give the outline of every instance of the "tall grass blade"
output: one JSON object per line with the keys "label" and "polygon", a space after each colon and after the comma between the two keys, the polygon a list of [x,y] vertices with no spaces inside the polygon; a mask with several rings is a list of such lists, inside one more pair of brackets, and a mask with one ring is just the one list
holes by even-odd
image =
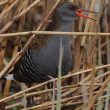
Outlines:
{"label": "tall grass blade", "polygon": [[108,104],[109,106],[109,101],[110,89],[110,81],[108,84],[106,97],[105,106],[104,110],[109,110]]}
{"label": "tall grass blade", "polygon": [[63,53],[64,49],[62,45],[62,38],[61,36],[60,48],[59,61],[58,74],[57,89],[58,87],[57,96],[57,108],[56,106],[57,109],[55,110],[61,110],[61,71],[62,65]]}

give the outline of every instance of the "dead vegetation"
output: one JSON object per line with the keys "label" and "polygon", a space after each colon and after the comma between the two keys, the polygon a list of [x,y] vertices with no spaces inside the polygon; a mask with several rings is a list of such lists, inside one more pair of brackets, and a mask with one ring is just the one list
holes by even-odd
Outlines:
{"label": "dead vegetation", "polygon": [[[62,95],[59,103],[61,102],[62,109],[67,110],[90,110],[94,109],[99,110],[106,109],[104,110],[109,110],[110,104],[109,106],[109,102],[110,82],[109,84],[110,76],[110,37],[109,39],[110,33],[110,14],[109,10],[110,6],[110,0],[70,0],[74,3],[85,9],[93,10],[94,11],[99,12],[99,14],[88,14],[88,16],[91,16],[97,20],[96,22],[89,20],[85,20],[81,18],[76,24],[76,32],[47,32],[43,31],[51,19],[51,16],[57,6],[62,0],[4,0],[0,0],[0,72],[0,78],[7,73],[12,70],[14,65],[22,56],[22,55],[29,46],[35,37],[37,37],[37,34],[63,34],[72,35],[78,36],[75,43],[76,47],[76,52],[75,65],[72,71],[67,75],[62,77],[62,83],[66,83],[70,77],[72,80],[71,85],[62,84],[61,91]],[[0,92],[1,96],[0,103],[0,110],[12,110],[16,109],[21,110],[51,110],[49,109],[55,110],[58,104],[55,95],[58,89],[55,85],[56,85],[58,79],[53,79],[49,81],[39,84],[27,89],[25,89],[23,84],[13,81],[1,79],[0,82]],[[26,97],[31,96],[36,96],[35,99],[37,103],[35,106],[28,108],[26,106]],[[54,85],[52,89],[47,89],[46,85],[52,81],[53,85]],[[11,90],[11,88],[20,88],[17,90]],[[16,87],[12,86],[16,85]]]}

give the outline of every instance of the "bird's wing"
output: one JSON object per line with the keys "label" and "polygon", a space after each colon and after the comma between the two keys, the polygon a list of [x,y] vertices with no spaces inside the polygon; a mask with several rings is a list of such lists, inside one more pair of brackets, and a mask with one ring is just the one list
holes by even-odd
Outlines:
{"label": "bird's wing", "polygon": [[[49,36],[52,36],[50,35],[37,35],[33,41],[31,46],[33,47],[31,48],[35,48],[35,49],[40,47],[45,44],[48,40]],[[51,31],[56,30],[56,29],[58,25],[54,16],[53,16],[51,20],[50,21],[52,22],[49,22],[46,29],[44,30],[47,31]]]}

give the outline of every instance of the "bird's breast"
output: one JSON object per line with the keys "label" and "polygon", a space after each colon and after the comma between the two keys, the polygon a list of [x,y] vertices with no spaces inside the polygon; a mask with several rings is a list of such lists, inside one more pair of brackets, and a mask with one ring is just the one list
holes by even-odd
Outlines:
{"label": "bird's breast", "polygon": [[40,65],[39,70],[40,73],[42,74],[46,73],[44,74],[49,75],[53,77],[56,77],[57,74],[56,74],[58,71],[59,57],[60,47],[61,37],[62,37],[62,42],[64,49],[63,60],[62,64],[63,68],[62,66],[63,70],[61,70],[65,73],[69,71],[72,66],[72,57],[71,44],[70,42],[72,38],[70,37],[68,37],[64,36],[64,37],[60,36],[53,36],[49,38],[45,45],[44,44],[41,48],[35,49],[36,48],[32,49],[32,58],[35,64],[36,63]]}

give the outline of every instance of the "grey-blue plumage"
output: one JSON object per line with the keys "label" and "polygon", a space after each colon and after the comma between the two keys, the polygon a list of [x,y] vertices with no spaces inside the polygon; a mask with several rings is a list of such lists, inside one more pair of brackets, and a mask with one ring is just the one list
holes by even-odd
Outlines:
{"label": "grey-blue plumage", "polygon": [[[29,48],[28,48],[26,52],[20,60],[21,61],[18,61],[14,68],[14,70],[10,73],[14,73],[14,77],[16,81],[27,83],[34,83],[32,82],[40,83],[49,80],[50,78],[49,76],[56,78],[58,75],[59,56],[59,54],[61,38],[62,36],[62,44],[64,48],[63,58],[62,63],[62,75],[66,75],[70,70],[71,72],[74,62],[74,57],[73,53],[74,49],[72,51],[72,43],[74,43],[74,39],[72,36],[60,35],[48,35],[46,39],[46,42],[42,44],[40,45],[42,46],[35,46],[34,48],[32,44]],[[53,17],[53,22],[50,23],[46,30],[60,31],[69,32],[74,31],[74,24],[77,18],[78,18],[75,12],[77,8],[73,4],[69,2],[65,2],[58,7]],[[39,41],[38,38],[37,40]]]}

